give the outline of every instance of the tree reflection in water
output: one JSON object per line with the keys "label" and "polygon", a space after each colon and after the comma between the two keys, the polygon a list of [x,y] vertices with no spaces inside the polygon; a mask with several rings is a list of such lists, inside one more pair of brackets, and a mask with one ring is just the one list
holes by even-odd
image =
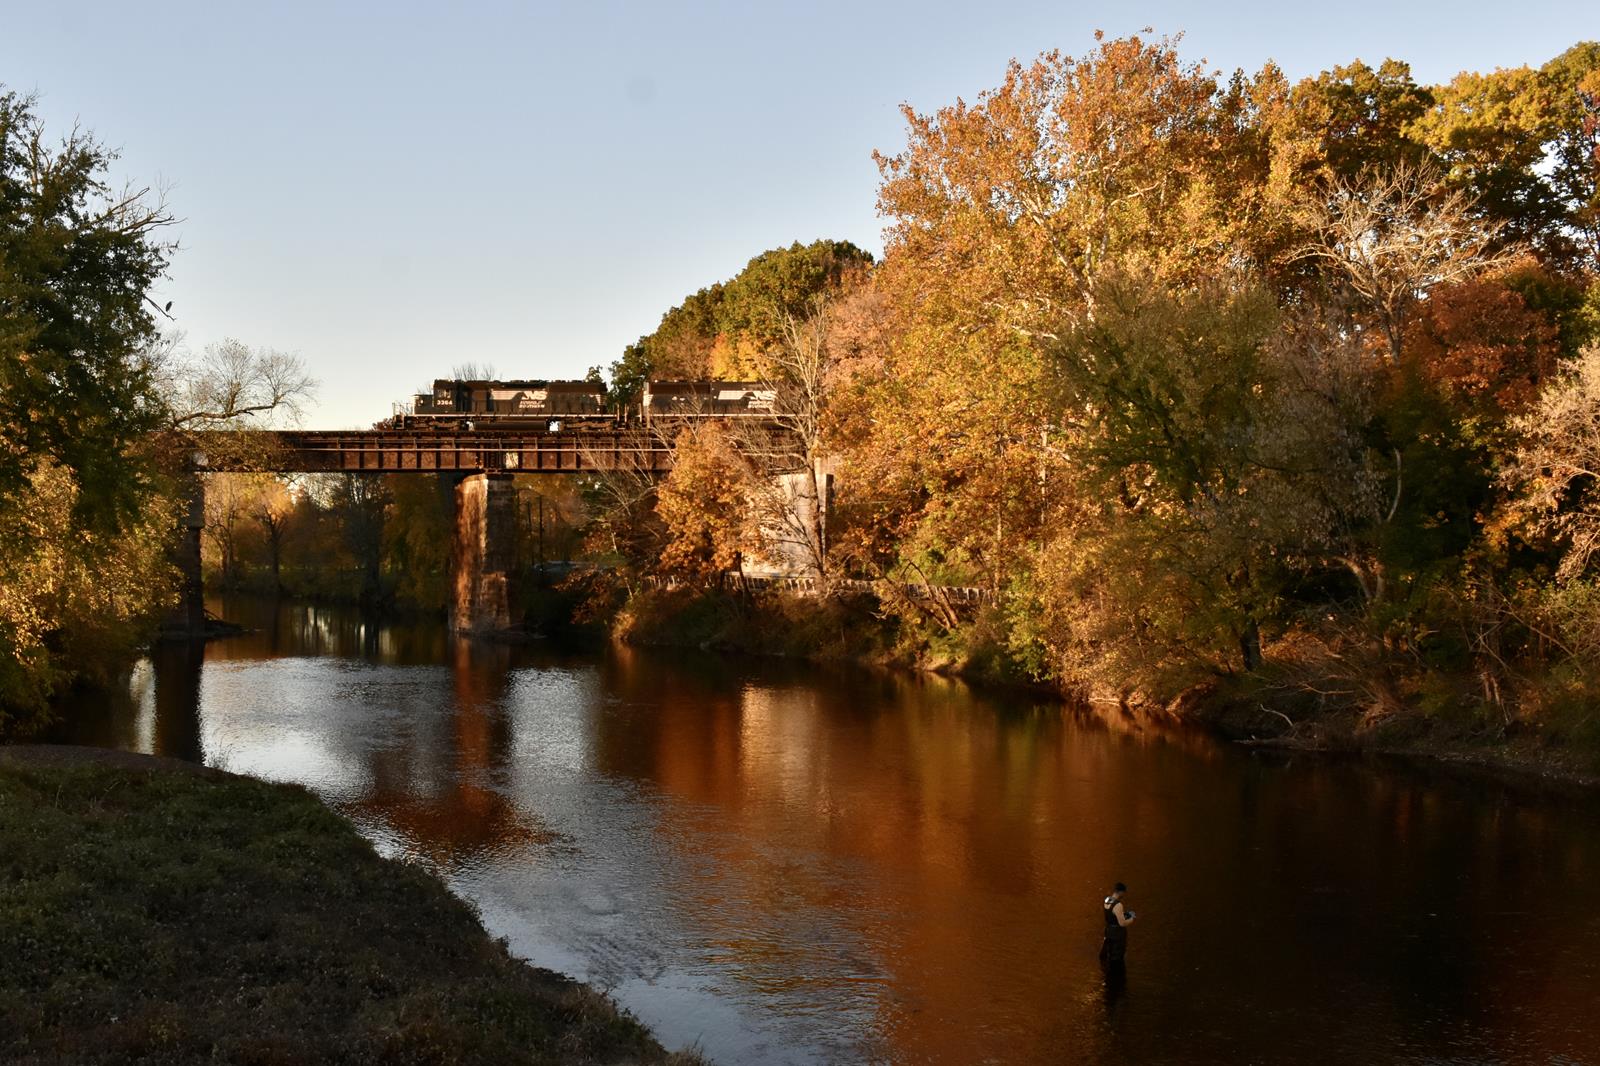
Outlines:
{"label": "tree reflection in water", "polygon": [[[305,782],[353,818],[382,849],[433,864],[516,949],[539,962],[609,986],[672,1045],[698,1039],[718,1061],[1236,1061],[1583,1060],[1600,1042],[1592,1007],[1600,945],[1600,827],[1593,801],[1559,801],[1355,761],[1256,756],[1124,711],[1072,712],[932,678],[616,649],[596,655],[452,640],[436,626],[387,624],[336,608],[228,604],[257,632],[204,648],[162,648],[116,708],[77,717],[78,737]],[[1119,876],[1138,887],[1141,917],[1125,983],[1098,968],[1102,886]],[[1556,900],[1560,920],[1537,919]]]}

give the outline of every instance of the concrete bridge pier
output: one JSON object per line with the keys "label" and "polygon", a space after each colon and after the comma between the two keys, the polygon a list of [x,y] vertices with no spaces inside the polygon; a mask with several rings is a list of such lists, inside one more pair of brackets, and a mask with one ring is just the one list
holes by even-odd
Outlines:
{"label": "concrete bridge pier", "polygon": [[467,475],[455,485],[455,524],[451,554],[451,598],[448,621],[452,630],[462,634],[487,633],[509,629],[514,623],[516,547],[516,494],[512,474],[491,472]]}
{"label": "concrete bridge pier", "polygon": [[187,510],[180,516],[178,534],[172,557],[181,574],[179,601],[163,622],[161,629],[162,636],[172,638],[196,638],[204,636],[206,625],[202,576],[202,546],[201,542],[205,511],[204,483],[199,476],[190,475],[186,486]]}

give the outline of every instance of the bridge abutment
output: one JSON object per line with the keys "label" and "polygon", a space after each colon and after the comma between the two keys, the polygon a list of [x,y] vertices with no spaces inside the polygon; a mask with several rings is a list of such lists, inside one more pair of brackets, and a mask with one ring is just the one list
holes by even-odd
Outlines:
{"label": "bridge abutment", "polygon": [[509,629],[513,625],[514,581],[516,562],[516,494],[512,475],[503,473],[477,473],[465,477],[455,485],[454,529],[451,556],[451,578],[450,629],[460,633],[485,633]]}

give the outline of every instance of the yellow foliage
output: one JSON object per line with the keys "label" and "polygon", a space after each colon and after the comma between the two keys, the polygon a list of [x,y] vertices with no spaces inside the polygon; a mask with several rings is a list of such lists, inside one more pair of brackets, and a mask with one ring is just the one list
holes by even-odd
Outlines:
{"label": "yellow foliage", "polygon": [[48,697],[75,679],[119,663],[148,627],[174,602],[177,576],[167,550],[181,504],[173,494],[150,496],[141,512],[121,532],[95,532],[79,527],[72,517],[79,490],[71,470],[46,459],[36,462],[15,505],[0,511],[0,731],[23,731],[41,721]]}
{"label": "yellow foliage", "polygon": [[749,471],[744,459],[739,455],[727,430],[717,422],[682,431],[677,441],[674,468],[659,489],[656,512],[669,531],[669,540],[659,562],[663,571],[707,575],[735,568],[751,531],[752,517],[749,501]]}

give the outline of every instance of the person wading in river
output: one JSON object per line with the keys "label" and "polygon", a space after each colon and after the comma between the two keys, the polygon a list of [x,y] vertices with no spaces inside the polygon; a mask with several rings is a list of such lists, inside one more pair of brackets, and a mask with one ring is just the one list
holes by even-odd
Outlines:
{"label": "person wading in river", "polygon": [[1124,907],[1123,896],[1127,890],[1125,884],[1117,881],[1112,893],[1105,897],[1103,904],[1105,920],[1104,937],[1099,957],[1102,963],[1111,967],[1120,967],[1124,962],[1127,943],[1127,928],[1135,921],[1136,913]]}

